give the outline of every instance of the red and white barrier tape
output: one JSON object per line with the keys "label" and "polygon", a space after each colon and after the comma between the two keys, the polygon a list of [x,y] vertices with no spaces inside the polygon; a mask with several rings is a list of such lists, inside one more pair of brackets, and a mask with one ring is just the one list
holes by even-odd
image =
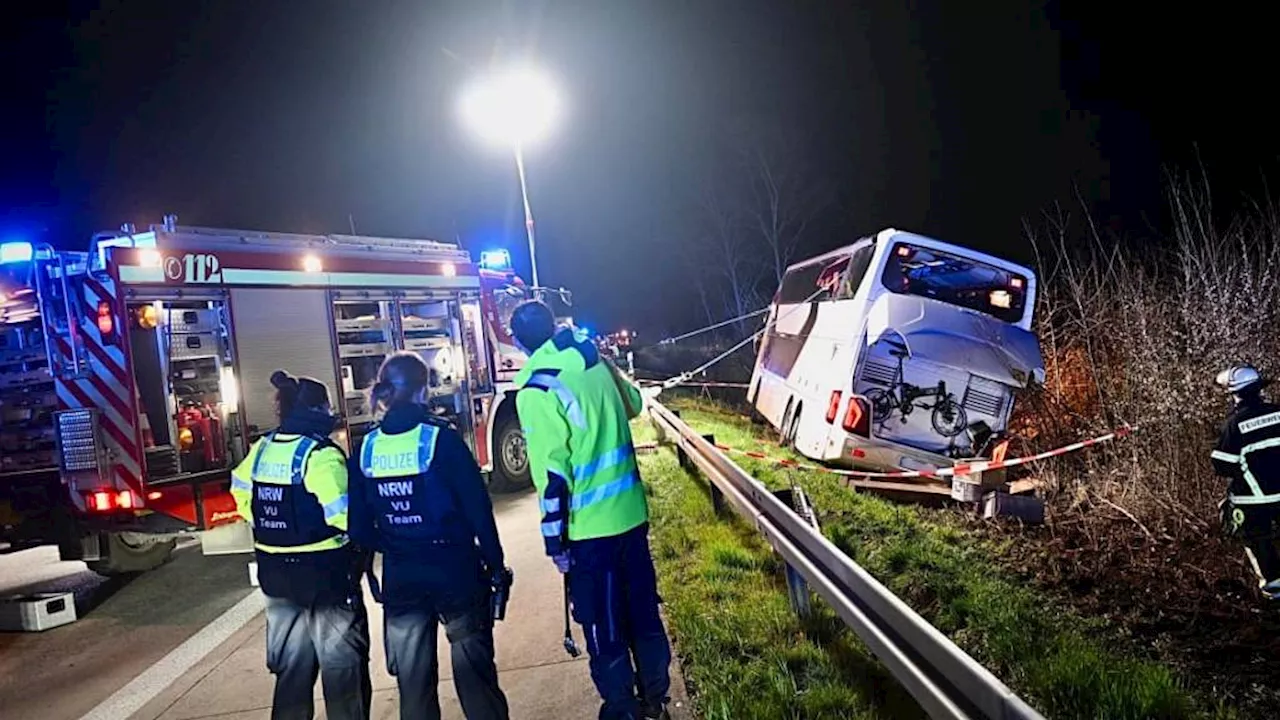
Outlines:
{"label": "red and white barrier tape", "polygon": [[998,461],[982,461],[958,464],[954,466],[933,471],[909,470],[890,472],[877,472],[836,469],[823,466],[807,464],[783,458],[777,458],[761,452],[743,450],[719,444],[715,446],[723,451],[796,469],[823,472],[849,477],[876,479],[927,478],[933,479],[993,470],[1026,464],[1074,452],[1084,448],[1122,438],[1134,432],[1136,428],[1125,426],[1107,434],[1029,456]]}

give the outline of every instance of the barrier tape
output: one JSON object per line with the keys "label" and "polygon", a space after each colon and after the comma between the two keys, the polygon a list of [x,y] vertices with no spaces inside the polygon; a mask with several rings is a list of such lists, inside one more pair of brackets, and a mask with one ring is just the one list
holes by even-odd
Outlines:
{"label": "barrier tape", "polygon": [[749,387],[749,383],[715,382],[682,382],[675,385],[666,385],[660,381],[641,381],[641,387],[661,387],[665,389],[672,387],[689,387],[712,388],[726,388],[745,389]]}
{"label": "barrier tape", "polygon": [[721,451],[765,461],[794,469],[823,472],[849,477],[872,479],[891,479],[918,478],[937,479],[1017,466],[1071,453],[1092,446],[1123,438],[1135,432],[1137,428],[1130,426],[1124,426],[1106,434],[1033,455],[998,461],[983,461],[964,463],[934,471],[910,470],[882,472],[847,470],[803,463],[785,458],[777,458],[761,452],[743,450],[719,444],[714,445]]}

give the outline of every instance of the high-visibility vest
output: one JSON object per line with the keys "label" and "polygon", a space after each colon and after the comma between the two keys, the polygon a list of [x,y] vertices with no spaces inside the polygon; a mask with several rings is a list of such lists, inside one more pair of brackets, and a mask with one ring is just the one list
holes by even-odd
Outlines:
{"label": "high-visibility vest", "polygon": [[[320,552],[343,547],[348,541],[346,534],[328,523],[333,517],[347,514],[348,498],[345,489],[327,504],[322,504],[319,498],[308,489],[306,474],[310,457],[328,446],[315,438],[300,436],[285,440],[277,440],[277,433],[271,433],[257,441],[247,457],[248,477],[239,468],[233,473],[232,492],[249,492],[255,545],[259,550],[270,553],[297,553]],[[313,477],[312,483],[334,482],[331,478]]]}
{"label": "high-visibility vest", "polygon": [[[363,439],[359,457],[362,474],[369,480],[363,496],[370,510],[388,556],[399,555],[426,562],[429,553],[437,551],[457,552],[460,548],[469,553],[475,553],[475,531],[466,521],[463,508],[451,489],[455,478],[438,477],[429,482],[441,428],[428,423],[421,423],[405,431],[392,434],[376,428]],[[449,468],[440,468],[434,472],[447,472]]]}
{"label": "high-visibility vest", "polygon": [[[564,330],[532,355],[516,382],[522,387],[517,399],[521,424],[526,436],[534,478],[542,496],[543,534],[551,549],[553,536],[559,533],[571,541],[619,535],[648,521],[647,502],[640,478],[625,405],[611,371],[589,344],[579,342]],[[557,466],[553,458],[540,450],[548,434],[562,435],[567,422],[568,463]],[[564,478],[568,487],[567,500],[555,493],[556,478]]]}

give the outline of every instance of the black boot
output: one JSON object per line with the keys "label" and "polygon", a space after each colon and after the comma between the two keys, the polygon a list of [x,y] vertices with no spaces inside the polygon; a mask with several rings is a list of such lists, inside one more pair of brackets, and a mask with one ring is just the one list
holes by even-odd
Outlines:
{"label": "black boot", "polygon": [[647,701],[641,700],[640,704],[643,718],[647,720],[670,720],[670,715],[666,707],[665,701],[660,704],[653,704]]}

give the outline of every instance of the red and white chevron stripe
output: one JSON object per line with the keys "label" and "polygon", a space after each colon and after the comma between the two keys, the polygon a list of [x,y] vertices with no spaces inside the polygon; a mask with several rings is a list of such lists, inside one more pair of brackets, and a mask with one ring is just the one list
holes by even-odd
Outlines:
{"label": "red and white chevron stripe", "polygon": [[[72,291],[81,303],[80,322],[72,331],[78,334],[83,349],[82,358],[87,370],[82,377],[70,378],[59,372],[55,384],[60,407],[64,409],[92,408],[98,410],[104,442],[114,462],[114,478],[118,484],[142,494],[143,463],[135,400],[135,390],[125,351],[120,347],[106,343],[97,325],[98,306],[104,301],[110,306],[118,337],[123,338],[122,316],[117,305],[117,284],[108,277],[85,277],[82,282],[79,277],[72,282]],[[47,324],[46,333],[62,367],[71,367],[73,355],[70,343],[74,341]]]}

